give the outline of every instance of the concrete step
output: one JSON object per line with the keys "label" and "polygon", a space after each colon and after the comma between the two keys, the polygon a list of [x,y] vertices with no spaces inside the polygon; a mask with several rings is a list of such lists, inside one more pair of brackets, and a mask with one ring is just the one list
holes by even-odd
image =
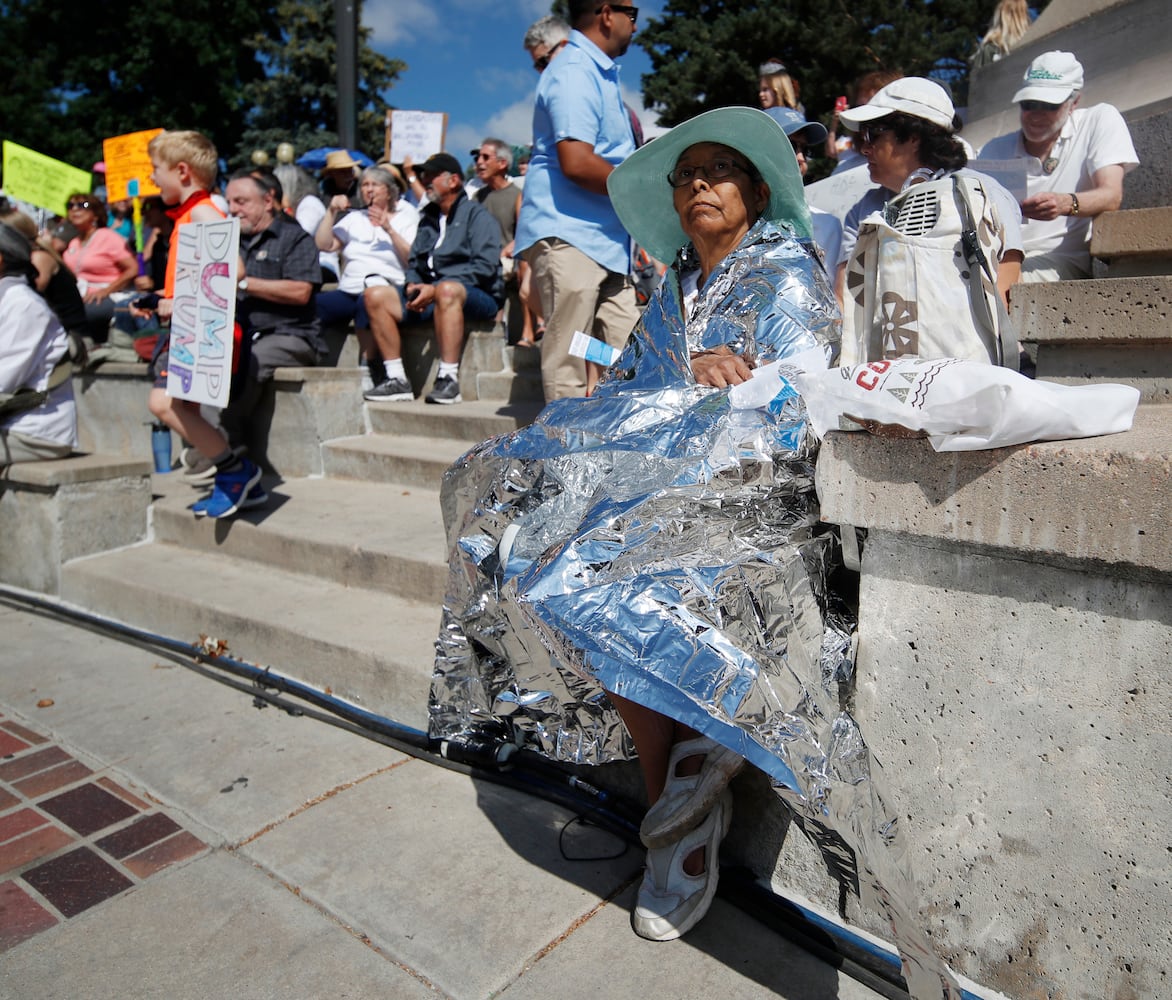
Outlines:
{"label": "concrete step", "polygon": [[1172,273],[1172,206],[1106,212],[1095,219],[1092,232],[1091,256],[1107,263],[1107,274],[1111,277],[1141,276]]}
{"label": "concrete step", "polygon": [[1097,279],[1014,286],[1011,296],[1012,314],[1024,343],[1037,345],[1037,377],[1070,384],[1098,381],[1121,382],[1139,387],[1145,402],[1172,402],[1172,275],[1154,276]]}
{"label": "concrete step", "polygon": [[338,439],[323,446],[323,461],[327,477],[387,484],[397,484],[409,488],[421,487],[432,490],[439,490],[445,470],[475,442],[441,439],[416,435],[372,434],[360,437]]}
{"label": "concrete step", "polygon": [[332,479],[298,479],[267,486],[271,500],[266,508],[242,512],[228,524],[192,516],[189,505],[204,492],[192,489],[177,473],[155,478],[155,491],[163,493],[153,506],[154,540],[207,553],[220,553],[283,570],[308,574],[339,585],[407,596],[440,606],[446,586],[446,546],[437,491]]}
{"label": "concrete step", "polygon": [[427,405],[421,399],[408,403],[367,403],[371,429],[376,433],[426,436],[431,438],[460,440],[472,444],[531,423],[543,406],[539,401],[512,404],[482,399],[451,406]]}
{"label": "concrete step", "polygon": [[113,619],[193,643],[203,634],[227,641],[229,655],[267,666],[375,712],[420,729],[426,729],[426,704],[441,609],[434,601],[408,600],[380,591],[345,586],[312,576],[264,566],[220,552],[207,552],[156,542],[72,561],[63,567],[61,597],[70,602]]}

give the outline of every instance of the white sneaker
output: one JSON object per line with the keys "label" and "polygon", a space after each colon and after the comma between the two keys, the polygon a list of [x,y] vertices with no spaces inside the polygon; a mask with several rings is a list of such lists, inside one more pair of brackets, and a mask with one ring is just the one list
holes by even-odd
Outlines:
{"label": "white sneaker", "polygon": [[[697,924],[707,912],[715,895],[719,872],[719,846],[730,826],[732,806],[731,791],[725,789],[704,821],[673,845],[648,851],[646,870],[631,917],[632,929],[647,940],[666,941],[677,939]],[[699,875],[688,875],[683,866],[685,859],[700,846],[705,850],[705,870]]]}

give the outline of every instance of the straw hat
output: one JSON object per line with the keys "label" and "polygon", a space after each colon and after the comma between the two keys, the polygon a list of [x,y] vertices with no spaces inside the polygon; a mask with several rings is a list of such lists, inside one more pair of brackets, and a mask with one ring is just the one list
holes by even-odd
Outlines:
{"label": "straw hat", "polygon": [[353,169],[361,165],[352,159],[349,152],[345,150],[338,150],[327,154],[325,164],[322,170],[327,171],[349,169]]}

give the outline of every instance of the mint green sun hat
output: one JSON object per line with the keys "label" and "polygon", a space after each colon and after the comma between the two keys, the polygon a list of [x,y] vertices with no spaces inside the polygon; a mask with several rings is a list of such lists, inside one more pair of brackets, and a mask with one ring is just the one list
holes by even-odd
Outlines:
{"label": "mint green sun hat", "polygon": [[771,199],[761,216],[791,229],[800,237],[812,238],[811,220],[794,151],[782,127],[764,111],[747,107],[732,107],[708,111],[677,126],[638,149],[610,174],[606,185],[618,217],[632,238],[655,258],[669,264],[688,240],[680,224],[667,176],[685,150],[698,142],[720,143],[737,151],[752,163],[769,187]]}

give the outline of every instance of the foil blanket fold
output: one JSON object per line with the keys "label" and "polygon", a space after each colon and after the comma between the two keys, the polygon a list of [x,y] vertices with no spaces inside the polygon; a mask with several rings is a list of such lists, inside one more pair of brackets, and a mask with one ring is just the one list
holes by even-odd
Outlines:
{"label": "foil blanket fold", "polygon": [[[483,443],[462,457],[446,474],[441,498],[450,551],[450,572],[429,707],[431,736],[496,733],[564,762],[601,763],[635,756],[607,690],[678,720],[738,752],[771,778],[776,791],[836,870],[854,875],[852,889],[889,919],[911,992],[919,1000],[961,995],[921,927],[896,811],[883,799],[878,769],[855,722],[840,702],[850,679],[851,614],[826,584],[837,559],[836,538],[821,525],[813,478],[817,444],[793,381],[798,369],[824,367],[838,351],[839,315],[826,276],[804,243],[762,221],[709,278],[686,322],[679,275],[687,266],[686,254],[670,269],[622,354],[591,398],[554,401],[530,426]],[[689,353],[728,346],[763,365],[780,359],[779,380],[766,405],[742,405],[737,393],[696,385]]]}

